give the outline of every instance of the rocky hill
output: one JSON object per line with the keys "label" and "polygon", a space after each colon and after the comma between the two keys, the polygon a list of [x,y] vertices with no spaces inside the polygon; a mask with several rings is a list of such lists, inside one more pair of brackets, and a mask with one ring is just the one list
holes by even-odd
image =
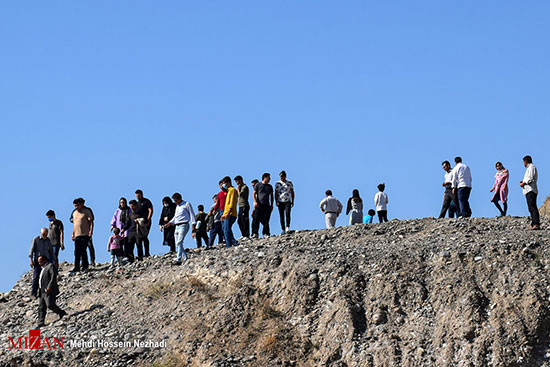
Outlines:
{"label": "rocky hill", "polygon": [[540,211],[540,215],[546,217],[550,217],[550,196],[548,196],[545,201],[544,203],[539,210]]}
{"label": "rocky hill", "polygon": [[[293,234],[246,242],[235,248],[190,253],[191,259],[181,266],[173,266],[169,257],[154,257],[128,267],[122,272],[108,270],[106,265],[76,276],[68,276],[69,264],[62,264],[59,304],[71,314],[59,322],[50,312],[41,333],[43,350],[14,349],[8,340],[26,336],[36,323],[37,302],[29,297],[31,274],[26,274],[9,293],[0,296],[1,349],[0,366],[148,366],[165,367],[188,366],[470,366],[550,366],[550,247],[548,223],[543,223],[542,231],[529,231],[527,218],[507,218],[489,219],[419,219],[314,231],[300,231]],[[56,346],[53,337],[63,338],[63,348],[48,349],[44,339]]]}

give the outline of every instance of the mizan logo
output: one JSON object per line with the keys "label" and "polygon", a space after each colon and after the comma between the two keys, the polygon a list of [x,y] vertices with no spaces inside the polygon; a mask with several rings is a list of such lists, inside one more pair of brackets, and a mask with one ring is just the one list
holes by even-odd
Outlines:
{"label": "mizan logo", "polygon": [[22,336],[15,340],[11,337],[8,337],[8,345],[9,349],[15,348],[16,349],[29,349],[33,350],[48,349],[53,349],[64,348],[64,337],[58,338],[54,337],[50,338],[44,337],[42,340],[40,328],[35,330],[29,330],[29,336]]}

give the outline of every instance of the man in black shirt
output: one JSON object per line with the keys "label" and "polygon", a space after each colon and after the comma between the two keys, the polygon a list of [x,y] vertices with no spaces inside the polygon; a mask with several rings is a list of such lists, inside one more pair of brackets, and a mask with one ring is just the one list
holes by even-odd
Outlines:
{"label": "man in black shirt", "polygon": [[[143,191],[139,189],[135,191],[136,197],[138,204],[137,212],[139,213],[139,217],[145,219],[145,224],[148,230],[151,226],[151,221],[153,213],[153,205],[151,201],[143,196]],[[145,252],[144,256],[146,257],[150,256],[149,248],[150,244],[148,237],[148,233],[142,237]]]}
{"label": "man in black shirt", "polygon": [[255,216],[257,216],[257,221],[253,221],[252,236],[254,238],[258,238],[259,230],[259,224],[261,223],[263,227],[262,230],[264,237],[270,237],[270,232],[269,223],[274,201],[273,188],[269,183],[270,181],[270,174],[265,172],[262,176],[262,182],[255,185],[253,195]]}

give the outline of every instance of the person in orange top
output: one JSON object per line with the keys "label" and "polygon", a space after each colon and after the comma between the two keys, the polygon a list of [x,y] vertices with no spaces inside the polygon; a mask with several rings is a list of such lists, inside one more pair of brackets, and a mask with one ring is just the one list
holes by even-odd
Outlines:
{"label": "person in orange top", "polygon": [[225,209],[223,213],[222,220],[222,225],[227,248],[238,245],[238,241],[234,237],[232,230],[232,225],[236,222],[237,218],[237,205],[238,197],[237,192],[232,185],[230,176],[225,176],[222,180],[224,190],[227,190],[227,195],[225,201]]}

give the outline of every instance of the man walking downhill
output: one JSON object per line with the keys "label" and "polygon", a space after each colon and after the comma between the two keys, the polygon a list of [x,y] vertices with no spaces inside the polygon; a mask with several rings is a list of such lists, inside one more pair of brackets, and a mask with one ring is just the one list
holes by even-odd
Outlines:
{"label": "man walking downhill", "polygon": [[291,209],[294,205],[295,194],[292,181],[286,179],[286,173],[284,170],[280,172],[280,181],[277,182],[275,186],[275,196],[276,204],[278,208],[280,216],[280,221],[282,233],[290,233]]}
{"label": "man walking downhill", "polygon": [[[177,252],[177,257],[173,265],[182,265],[182,258],[187,261],[188,257],[184,247],[184,239],[190,228],[190,223],[192,226],[192,232],[196,231],[196,225],[195,214],[193,209],[191,203],[184,201],[180,193],[173,193],[172,198],[176,204],[176,211],[173,219],[164,226],[176,226],[175,233],[175,240]],[[193,232],[192,236],[196,235]]]}
{"label": "man walking downhill", "polygon": [[321,201],[320,206],[321,211],[325,214],[325,218],[326,226],[328,229],[336,227],[335,226],[337,218],[343,210],[343,206],[340,201],[332,196],[332,191],[330,190],[325,191],[326,197]]}
{"label": "man walking downhill", "polygon": [[269,223],[273,206],[274,197],[273,192],[273,187],[269,183],[271,178],[269,173],[264,173],[262,176],[262,182],[255,185],[253,195],[255,215],[258,217],[252,229],[252,238],[258,238],[259,232],[259,224],[261,223],[263,227],[262,232],[264,237],[270,237],[270,232]]}
{"label": "man walking downhill", "polygon": [[59,319],[62,319],[67,313],[56,305],[56,297],[59,293],[57,281],[56,271],[52,263],[44,256],[40,256],[37,260],[41,268],[39,280],[39,298],[40,296],[38,315],[38,328],[39,328],[45,325],[45,320],[47,309],[49,309],[59,315]]}
{"label": "man walking downhill", "polygon": [[531,219],[531,229],[536,230],[540,230],[540,220],[539,211],[537,205],[537,201],[538,189],[537,184],[538,178],[538,174],[537,170],[535,166],[532,162],[532,157],[528,155],[523,158],[524,167],[526,167],[526,171],[523,179],[520,183],[520,185],[526,198],[528,209],[530,213]]}
{"label": "man walking downhill", "polygon": [[439,218],[444,218],[448,210],[449,218],[454,218],[456,213],[458,216],[457,200],[456,196],[453,192],[453,183],[451,165],[449,161],[445,161],[442,163],[442,167],[445,172],[444,181],[442,185],[445,189],[444,194],[444,198],[442,208],[440,213]]}
{"label": "man walking downhill", "polygon": [[[90,210],[84,207],[84,202],[81,198],[73,200],[73,204],[75,209],[73,213],[73,226],[72,239],[75,244],[75,255],[74,268],[70,271],[73,273],[80,271],[87,271],[89,264],[86,249],[93,234],[94,223],[93,216]],[[82,264],[82,270],[81,267],[81,262]]]}
{"label": "man walking downhill", "polygon": [[239,175],[234,178],[236,184],[236,188],[238,196],[238,224],[241,234],[241,239],[247,239],[250,235],[250,228],[249,213],[250,209],[249,200],[249,188],[244,182],[243,178]]}
{"label": "man walking downhill", "polygon": [[31,243],[30,252],[29,250],[30,265],[33,270],[33,275],[31,293],[32,297],[37,297],[39,288],[39,276],[41,269],[40,264],[39,266],[38,258],[42,256],[47,258],[48,260],[52,261],[56,258],[52,247],[50,239],[48,237],[48,229],[42,228],[39,236],[35,237]]}
{"label": "man walking downhill", "polygon": [[457,196],[459,204],[459,217],[471,217],[472,213],[469,202],[469,199],[472,188],[472,178],[470,168],[466,165],[462,163],[462,157],[456,157],[455,162],[456,164],[452,171],[454,192]]}

